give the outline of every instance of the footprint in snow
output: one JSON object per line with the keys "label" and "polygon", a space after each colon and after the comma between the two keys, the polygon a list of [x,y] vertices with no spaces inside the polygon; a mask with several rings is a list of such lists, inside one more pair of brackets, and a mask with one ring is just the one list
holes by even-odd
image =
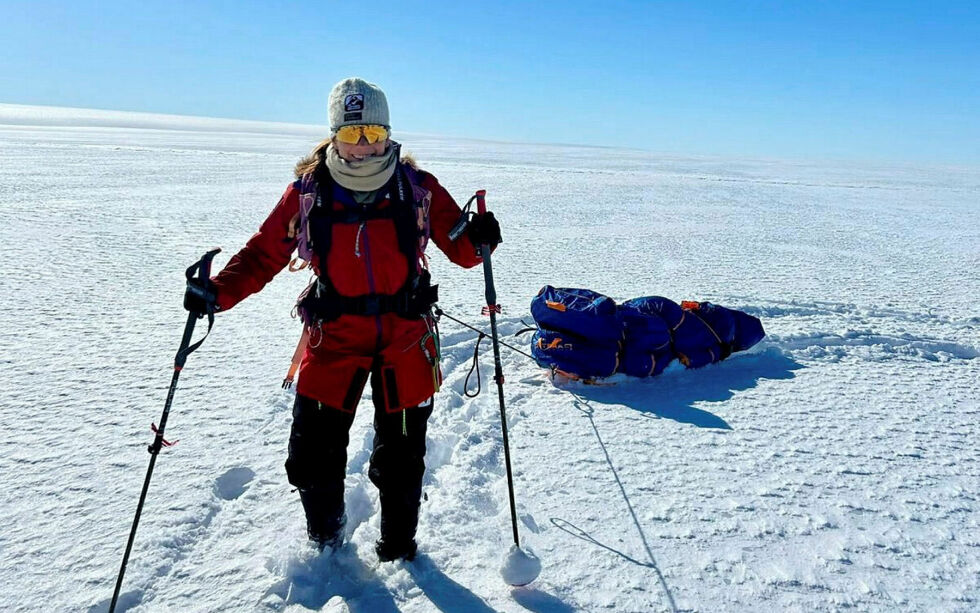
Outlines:
{"label": "footprint in snow", "polygon": [[225,471],[216,481],[214,487],[214,493],[218,498],[228,501],[239,498],[246,490],[249,484],[256,476],[254,471],[246,467],[236,467]]}
{"label": "footprint in snow", "polygon": [[[144,590],[133,590],[121,593],[117,601],[116,606],[117,610],[122,611],[126,611],[136,606],[142,601]],[[102,613],[107,612],[111,603],[111,598],[107,598],[87,608],[87,613]]]}
{"label": "footprint in snow", "polygon": [[530,513],[519,514],[520,521],[532,532],[536,534],[541,532],[540,528]]}

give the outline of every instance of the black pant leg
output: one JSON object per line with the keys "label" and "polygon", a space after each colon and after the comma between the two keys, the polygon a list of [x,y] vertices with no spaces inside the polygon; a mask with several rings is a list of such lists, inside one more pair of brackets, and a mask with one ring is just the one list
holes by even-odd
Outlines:
{"label": "black pant leg", "polygon": [[344,482],[346,470],[349,431],[354,419],[354,414],[323,406],[315,400],[297,394],[293,412],[293,420],[289,442],[289,454],[285,466],[290,483],[298,488],[305,511],[309,536],[315,540],[322,541],[335,537],[341,527],[344,510]]}
{"label": "black pant leg", "polygon": [[417,525],[425,463],[427,421],[432,412],[432,403],[423,406],[410,408],[394,413],[388,413],[383,406],[380,375],[376,372],[371,375],[375,410],[374,424],[375,430],[373,449],[370,461],[369,477],[379,490],[381,506],[381,537],[388,542],[407,542],[414,538]]}

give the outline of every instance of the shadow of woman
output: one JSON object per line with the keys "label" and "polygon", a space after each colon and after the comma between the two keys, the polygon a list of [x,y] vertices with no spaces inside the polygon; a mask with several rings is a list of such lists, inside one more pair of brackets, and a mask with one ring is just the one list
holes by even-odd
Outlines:
{"label": "shadow of woman", "polygon": [[732,398],[736,392],[753,388],[763,379],[792,379],[795,371],[804,366],[786,356],[777,347],[769,347],[763,352],[738,355],[723,362],[695,370],[683,370],[674,365],[659,376],[646,379],[628,379],[629,383],[615,386],[601,386],[574,384],[568,390],[583,398],[606,404],[622,404],[657,418],[665,418],[703,428],[731,430],[731,426],[722,418],[704,409],[693,406],[697,402],[721,402]]}
{"label": "shadow of woman", "polygon": [[399,612],[398,608],[387,586],[359,558],[348,543],[336,552],[304,559],[296,558],[290,560],[284,577],[266,592],[266,596],[274,594],[280,598],[285,605],[298,604],[310,610],[320,610],[335,596],[340,596],[352,613],[367,612]]}

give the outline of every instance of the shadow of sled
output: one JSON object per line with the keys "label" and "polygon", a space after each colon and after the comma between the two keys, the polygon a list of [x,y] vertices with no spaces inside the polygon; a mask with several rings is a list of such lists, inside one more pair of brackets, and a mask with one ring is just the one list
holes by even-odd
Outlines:
{"label": "shadow of sled", "polygon": [[731,426],[722,418],[710,412],[693,406],[697,402],[721,402],[732,398],[736,392],[753,388],[763,379],[790,379],[795,376],[793,371],[803,368],[801,364],[788,357],[777,347],[769,347],[765,351],[738,355],[722,362],[694,370],[684,370],[674,363],[662,375],[645,379],[623,378],[617,386],[587,385],[575,383],[562,387],[585,399],[607,404],[621,404],[658,418],[665,418],[703,428],[731,430]]}
{"label": "shadow of sled", "polygon": [[552,518],[551,522],[557,528],[574,537],[606,550],[634,564],[651,569],[662,590],[666,603],[671,611],[678,611],[671,589],[659,568],[645,533],[595,422],[596,411],[591,402],[625,405],[657,418],[666,418],[704,428],[732,429],[723,419],[709,412],[692,406],[696,402],[719,402],[730,399],[735,392],[755,387],[761,379],[789,379],[794,377],[793,371],[802,368],[800,364],[787,357],[777,348],[770,348],[763,352],[743,354],[720,365],[709,366],[697,372],[682,370],[667,371],[658,377],[644,380],[630,380],[630,384],[618,386],[597,386],[577,384],[565,388],[577,398],[573,404],[577,410],[587,417],[645,551],[648,561],[638,560],[597,540],[584,530],[562,518]]}

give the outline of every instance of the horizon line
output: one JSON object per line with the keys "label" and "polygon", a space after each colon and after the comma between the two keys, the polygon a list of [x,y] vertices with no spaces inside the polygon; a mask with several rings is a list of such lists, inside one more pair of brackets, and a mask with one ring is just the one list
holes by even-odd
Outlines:
{"label": "horizon line", "polygon": [[[0,127],[48,128],[63,127],[93,127],[200,132],[215,132],[267,134],[309,133],[316,138],[322,139],[329,130],[326,124],[318,124],[172,113],[20,103],[0,101]],[[616,151],[629,151],[664,158],[752,162],[775,162],[829,164],[859,163],[868,165],[950,169],[980,171],[980,163],[909,160],[861,157],[850,158],[818,156],[810,157],[739,154],[698,153],[675,151],[660,151],[635,147],[562,142],[543,142],[513,141],[458,135],[439,134],[406,130],[391,130],[410,136],[520,146],[594,149]],[[85,119],[95,120],[93,124],[57,122],[57,116],[43,122],[42,117],[24,117],[12,122],[2,111],[13,108],[38,110],[45,109],[96,114]],[[112,115],[131,116],[138,118],[164,120],[178,120],[187,124],[183,126],[165,125],[152,126],[152,122],[142,125],[127,125],[116,118],[114,123]],[[224,128],[215,130],[213,126],[200,125],[194,128],[193,123],[206,123],[228,123]],[[241,128],[247,126],[266,129],[232,129],[236,123]]]}

